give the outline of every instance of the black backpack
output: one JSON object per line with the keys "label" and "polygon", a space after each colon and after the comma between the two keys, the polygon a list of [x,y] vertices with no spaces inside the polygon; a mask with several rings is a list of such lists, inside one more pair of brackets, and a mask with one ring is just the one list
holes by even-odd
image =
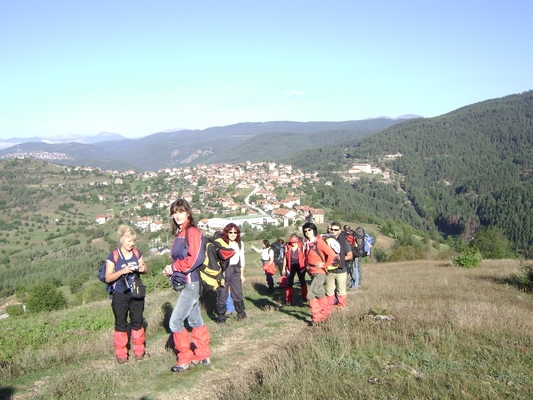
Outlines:
{"label": "black backpack", "polygon": [[366,249],[365,240],[365,232],[363,228],[361,227],[357,227],[354,232],[355,238],[355,243],[357,246],[354,245],[353,250],[353,256],[356,257],[365,257],[368,255]]}
{"label": "black backpack", "polygon": [[274,254],[274,261],[277,261],[283,259],[282,246],[280,243],[276,242],[275,242],[271,244],[270,248],[273,250]]}

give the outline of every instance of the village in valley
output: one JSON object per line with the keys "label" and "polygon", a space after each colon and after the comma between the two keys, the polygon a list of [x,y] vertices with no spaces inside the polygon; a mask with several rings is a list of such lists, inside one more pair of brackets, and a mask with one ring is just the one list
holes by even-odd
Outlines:
{"label": "village in valley", "polygon": [[[97,184],[121,186],[126,176],[130,176],[150,182],[163,181],[167,186],[176,190],[158,192],[153,185],[148,186],[147,190],[139,196],[131,194],[123,195],[122,200],[125,205],[131,205],[131,216],[136,218],[131,222],[142,231],[156,232],[168,227],[166,215],[169,204],[178,198],[183,198],[192,203],[198,215],[209,216],[198,221],[198,226],[206,232],[211,233],[224,227],[227,223],[232,222],[240,226],[247,222],[254,230],[261,230],[268,224],[285,227],[297,225],[306,220],[311,220],[319,224],[324,222],[324,210],[302,203],[301,198],[303,192],[302,187],[306,182],[311,184],[319,182],[318,173],[306,173],[289,165],[272,162],[247,162],[243,163],[203,165],[177,168],[169,168],[154,172],[136,173],[132,170],[123,172],[112,171],[113,181],[105,181]],[[388,178],[388,174],[368,164],[354,164],[347,172],[352,178],[359,173],[379,174]],[[112,212],[96,215],[96,224],[104,224],[116,215]],[[277,193],[281,187],[287,196],[279,199]],[[99,194],[99,200],[104,201],[105,197]],[[230,194],[227,188],[232,188]]]}

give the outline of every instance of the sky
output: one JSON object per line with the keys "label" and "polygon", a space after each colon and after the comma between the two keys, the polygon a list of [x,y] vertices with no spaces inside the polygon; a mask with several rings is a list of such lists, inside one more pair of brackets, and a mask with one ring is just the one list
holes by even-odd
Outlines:
{"label": "sky", "polygon": [[374,1],[344,0],[194,1],[172,0],[0,0],[0,139],[19,137],[58,137],[70,135],[93,136],[105,131],[133,138],[173,129],[201,129],[244,122],[291,121],[342,121],[413,114],[429,118],[447,113],[464,106],[533,89],[532,15],[533,2],[529,0],[438,0]]}

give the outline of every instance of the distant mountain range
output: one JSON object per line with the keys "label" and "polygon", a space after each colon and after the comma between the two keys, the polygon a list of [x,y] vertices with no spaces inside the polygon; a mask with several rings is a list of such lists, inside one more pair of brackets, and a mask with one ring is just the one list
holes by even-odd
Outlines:
{"label": "distant mountain range", "polygon": [[51,137],[42,137],[38,136],[27,138],[18,138],[0,139],[0,148],[6,148],[17,144],[31,142],[40,142],[54,144],[75,142],[80,143],[91,144],[108,141],[126,139],[125,137],[119,134],[106,132],[102,132],[97,135],[93,136],[67,135]]}
{"label": "distant mountain range", "polygon": [[188,165],[243,161],[259,161],[263,159],[276,159],[290,155],[303,150],[326,145],[333,145],[370,135],[417,116],[410,115],[392,119],[387,117],[354,121],[332,122],[300,122],[284,121],[257,123],[242,123],[220,127],[214,127],[203,130],[172,130],[160,132],[137,139],[129,139],[117,134],[103,132],[93,137],[80,137],[74,136],[51,138],[11,138],[0,142],[0,158],[23,157],[32,157],[64,165],[87,165],[104,169],[119,170],[134,169],[140,171],[151,171]]}

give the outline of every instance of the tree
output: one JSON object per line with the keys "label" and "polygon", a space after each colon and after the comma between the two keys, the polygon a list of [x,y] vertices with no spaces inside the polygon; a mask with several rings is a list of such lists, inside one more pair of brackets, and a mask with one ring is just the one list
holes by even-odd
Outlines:
{"label": "tree", "polygon": [[485,259],[500,259],[510,257],[512,256],[512,252],[509,248],[509,240],[502,234],[501,229],[493,226],[489,226],[480,229],[476,234],[473,240],[471,241],[470,246],[477,248]]}
{"label": "tree", "polygon": [[29,313],[36,313],[44,311],[51,311],[66,308],[68,304],[67,299],[63,292],[58,289],[51,283],[46,282],[44,283],[38,283],[30,288],[27,301],[27,308]]}

